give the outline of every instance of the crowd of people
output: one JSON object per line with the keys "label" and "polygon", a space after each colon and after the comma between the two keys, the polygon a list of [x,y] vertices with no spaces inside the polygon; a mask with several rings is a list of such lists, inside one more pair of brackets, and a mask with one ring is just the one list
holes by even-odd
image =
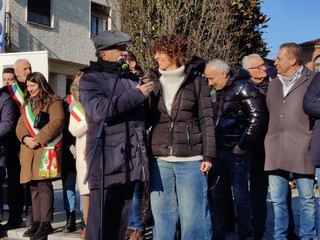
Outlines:
{"label": "crowd of people", "polygon": [[[141,69],[135,55],[126,49],[132,40],[128,34],[115,30],[100,32],[94,39],[97,60],[74,75],[69,94],[62,98],[54,93],[47,80],[40,72],[33,72],[27,59],[18,59],[13,68],[5,68],[2,74],[3,86],[0,90],[0,188],[7,177],[9,216],[7,223],[1,226],[1,231],[21,227],[24,205],[27,218],[24,236],[34,240],[46,239],[54,230],[51,225],[54,210],[53,181],[62,179],[64,206],[67,220],[62,232],[72,232],[76,230],[76,185],[80,192],[81,226],[81,237],[88,240],[108,239],[115,240],[143,240],[147,224],[152,225],[152,240],[192,239],[224,240],[230,231],[235,232],[238,240],[249,239],[261,240],[265,238],[267,211],[267,196],[269,188],[274,214],[274,239],[316,239],[318,234],[315,197],[314,190],[315,175],[320,178],[319,140],[320,96],[320,76],[303,65],[302,49],[297,43],[285,43],[280,46],[274,66],[268,66],[262,57],[254,53],[243,57],[242,66],[231,66],[222,59],[215,58],[207,62],[196,56],[192,56],[186,40],[178,35],[162,35],[152,42],[151,51],[157,64],[157,69]],[[294,179],[298,189],[300,202],[300,231],[296,233],[291,204],[290,179]],[[0,189],[0,205],[2,206],[2,189]],[[0,221],[4,220],[0,207]]]}

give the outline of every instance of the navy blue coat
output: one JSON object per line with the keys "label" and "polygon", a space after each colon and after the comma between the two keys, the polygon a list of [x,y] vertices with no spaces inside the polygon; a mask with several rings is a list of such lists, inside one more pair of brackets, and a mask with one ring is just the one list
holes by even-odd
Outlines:
{"label": "navy blue coat", "polygon": [[5,166],[5,162],[7,154],[8,141],[8,137],[10,134],[14,134],[15,127],[18,119],[18,115],[17,113],[15,104],[10,95],[2,90],[1,88],[0,93],[0,165],[1,167]]}
{"label": "navy blue coat", "polygon": [[305,94],[303,101],[303,106],[305,113],[309,115],[310,119],[310,129],[312,129],[313,133],[312,132],[311,149],[311,156],[312,162],[316,167],[320,167],[320,73],[317,73],[314,77],[310,84],[306,93]]}
{"label": "navy blue coat", "polygon": [[[136,84],[139,80],[135,75],[130,73],[121,75],[117,78],[117,63],[106,62],[99,58],[97,62],[91,62],[89,67],[85,72],[80,81],[80,101],[84,108],[88,125],[86,153],[88,167],[92,163],[88,182],[90,189],[96,189],[100,187],[100,168],[101,158],[103,159],[105,167],[104,168],[105,187],[141,180],[147,181],[149,176],[145,142],[146,137],[144,103],[146,98],[140,90],[136,88]],[[101,121],[105,118],[107,108],[115,82],[117,82],[114,96],[111,102],[111,106],[103,130],[102,137],[94,157],[93,148],[96,140],[97,130]]]}

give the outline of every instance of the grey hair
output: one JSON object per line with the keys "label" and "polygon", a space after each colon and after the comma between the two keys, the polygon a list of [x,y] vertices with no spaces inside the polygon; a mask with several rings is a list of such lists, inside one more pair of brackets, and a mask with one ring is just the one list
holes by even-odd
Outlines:
{"label": "grey hair", "polygon": [[216,58],[211,60],[206,64],[206,68],[214,66],[217,71],[222,72],[224,71],[225,72],[228,74],[229,74],[230,67],[229,66],[226,62],[220,59]]}
{"label": "grey hair", "polygon": [[296,43],[290,42],[288,43],[284,43],[280,45],[280,49],[285,48],[286,48],[286,56],[289,58],[295,58],[298,64],[299,65],[303,65],[303,51],[300,45]]}
{"label": "grey hair", "polygon": [[19,59],[15,61],[14,65],[14,69],[16,69],[17,65],[22,62],[25,62],[29,64],[30,65],[31,65],[29,61],[26,59]]}
{"label": "grey hair", "polygon": [[249,63],[249,61],[250,59],[258,57],[260,58],[262,57],[258,54],[254,54],[256,53],[252,54],[251,54],[243,57],[242,62],[242,67],[246,69],[249,69],[251,67]]}

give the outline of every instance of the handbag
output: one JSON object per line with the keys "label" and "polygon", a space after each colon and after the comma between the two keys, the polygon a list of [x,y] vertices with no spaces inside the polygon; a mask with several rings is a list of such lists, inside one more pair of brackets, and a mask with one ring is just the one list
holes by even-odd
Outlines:
{"label": "handbag", "polygon": [[37,129],[42,129],[49,121],[49,114],[46,112],[40,111],[38,115],[35,118],[34,124],[33,127]]}

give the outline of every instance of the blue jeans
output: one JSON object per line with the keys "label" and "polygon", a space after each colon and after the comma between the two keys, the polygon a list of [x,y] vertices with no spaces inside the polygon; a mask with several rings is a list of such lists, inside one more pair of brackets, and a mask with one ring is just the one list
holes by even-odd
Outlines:
{"label": "blue jeans", "polygon": [[75,188],[76,182],[76,173],[68,172],[67,176],[63,181],[63,191],[64,209],[66,211],[75,211],[76,207],[76,192]]}
{"label": "blue jeans", "polygon": [[169,162],[159,159],[151,161],[151,206],[154,220],[153,231],[153,240],[171,240],[175,238],[175,234],[180,223],[181,236],[181,240],[193,239],[211,240],[212,234],[210,212],[207,194],[208,188],[208,176],[200,171],[201,161],[181,162]]}
{"label": "blue jeans", "polygon": [[141,205],[143,186],[141,185],[145,183],[139,182],[138,181],[135,185],[135,188],[132,201],[131,211],[129,216],[128,227],[129,228],[133,229],[137,229],[143,232],[145,229],[145,227],[142,221],[140,214]]}
{"label": "blue jeans", "polygon": [[[287,231],[289,220],[287,198],[288,190],[289,172],[280,170],[269,172],[269,183],[271,196],[271,200],[273,205],[275,218],[274,233],[274,238],[278,240],[279,239],[287,239]],[[314,175],[305,175],[293,173],[293,177],[295,180],[298,189],[300,204],[300,226],[299,235],[302,240],[312,239],[316,237],[315,220],[316,213],[316,209],[314,193],[313,189],[314,181]]]}
{"label": "blue jeans", "polygon": [[212,189],[213,209],[213,233],[214,239],[225,239],[228,229],[227,223],[228,223],[227,215],[229,206],[228,204],[228,192],[232,191],[235,210],[237,231],[237,239],[245,239],[252,235],[251,210],[251,206],[248,186],[251,160],[251,154],[243,154],[239,155],[235,154],[231,151],[220,150],[213,164],[216,178],[213,183]]}

